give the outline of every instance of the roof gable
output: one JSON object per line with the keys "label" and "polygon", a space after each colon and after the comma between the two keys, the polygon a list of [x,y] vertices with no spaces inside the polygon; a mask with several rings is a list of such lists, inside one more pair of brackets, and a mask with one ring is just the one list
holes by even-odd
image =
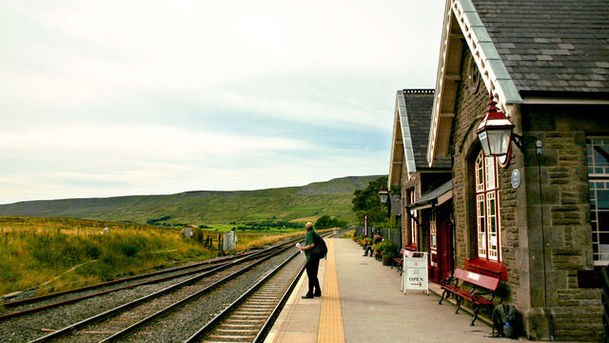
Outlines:
{"label": "roof gable", "polygon": [[426,154],[434,93],[434,89],[405,89],[397,92],[396,97],[392,150],[389,177],[389,186],[399,185],[402,168],[406,168],[409,174],[415,173],[422,168],[427,168],[426,158]]}
{"label": "roof gable", "polygon": [[564,103],[579,103],[588,99],[609,103],[609,1],[603,0],[446,0],[446,7],[436,85],[436,96],[434,102],[427,157],[430,167],[440,158],[447,158],[458,85],[463,43],[467,44],[487,89],[492,91],[501,110],[510,116],[511,105],[529,102],[560,101]]}

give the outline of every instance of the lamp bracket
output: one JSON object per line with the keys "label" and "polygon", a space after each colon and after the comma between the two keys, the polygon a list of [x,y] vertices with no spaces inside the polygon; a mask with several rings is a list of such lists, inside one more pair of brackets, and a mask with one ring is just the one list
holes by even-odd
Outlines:
{"label": "lamp bracket", "polygon": [[524,136],[514,133],[513,134],[513,140],[516,146],[524,153],[524,149],[527,144],[535,142],[536,153],[538,156],[541,155],[543,145],[542,141],[538,138],[534,136]]}

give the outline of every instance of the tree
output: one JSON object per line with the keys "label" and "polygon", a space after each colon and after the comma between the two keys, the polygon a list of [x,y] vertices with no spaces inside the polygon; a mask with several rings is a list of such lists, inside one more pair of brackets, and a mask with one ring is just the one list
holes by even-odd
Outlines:
{"label": "tree", "polygon": [[379,224],[388,222],[388,217],[389,205],[381,203],[378,197],[378,193],[380,190],[382,185],[387,183],[387,177],[383,176],[375,180],[371,181],[365,189],[355,190],[353,200],[352,198],[353,209],[361,225],[364,223],[364,217],[368,214],[369,223],[378,225]]}
{"label": "tree", "polygon": [[340,220],[336,217],[332,218],[327,215],[325,215],[321,217],[316,221],[315,226],[318,229],[322,229],[340,227],[344,227],[348,224],[346,223],[348,222]]}

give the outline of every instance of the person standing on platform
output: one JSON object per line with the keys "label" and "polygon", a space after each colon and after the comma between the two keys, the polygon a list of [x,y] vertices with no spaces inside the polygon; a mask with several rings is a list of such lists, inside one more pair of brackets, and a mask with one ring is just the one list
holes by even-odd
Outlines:
{"label": "person standing on platform", "polygon": [[306,295],[301,298],[306,298],[321,297],[321,290],[317,274],[318,273],[320,258],[319,254],[312,253],[311,251],[315,246],[315,239],[321,239],[318,233],[314,231],[313,225],[311,222],[307,222],[305,226],[306,231],[305,246],[300,248],[301,250],[305,252],[307,262],[306,263],[306,271],[308,279],[308,291]]}

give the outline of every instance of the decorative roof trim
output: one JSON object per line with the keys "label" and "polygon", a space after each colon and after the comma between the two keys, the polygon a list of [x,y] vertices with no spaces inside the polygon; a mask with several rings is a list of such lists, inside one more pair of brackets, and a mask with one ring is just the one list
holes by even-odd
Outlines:
{"label": "decorative roof trim", "polygon": [[[401,127],[398,106],[398,100],[397,100],[400,95],[401,91],[397,91],[395,103],[393,126],[392,134],[391,153],[387,186],[390,190],[392,186],[399,186],[400,182],[401,174],[401,169],[403,162],[404,156],[403,151],[403,144],[401,132]],[[399,175],[393,175],[397,173]],[[399,149],[400,146],[402,149]],[[400,131],[398,134],[398,130]]]}
{"label": "decorative roof trim", "polygon": [[522,103],[522,99],[500,56],[495,46],[481,20],[471,0],[452,0],[452,9],[457,19],[462,32],[479,69],[486,86],[494,94],[501,109],[505,111],[508,104],[518,104]]}
{"label": "decorative roof trim", "polygon": [[398,114],[400,117],[401,128],[403,147],[404,147],[405,163],[409,174],[413,174],[417,171],[412,139],[411,136],[409,122],[406,107],[405,94],[427,94],[423,92],[412,93],[414,90],[405,90],[401,92],[398,92],[397,100],[398,110]]}
{"label": "decorative roof trim", "polygon": [[446,63],[449,53],[448,49],[453,15],[470,50],[487,89],[494,93],[500,109],[504,111],[509,118],[510,114],[507,104],[519,104],[523,101],[515,85],[497,51],[471,0],[446,0],[445,16],[441,44],[436,85],[436,93],[434,101],[427,158],[430,167],[433,166],[436,153],[439,126],[440,112],[444,95],[443,91],[444,85],[451,77],[446,70]]}

